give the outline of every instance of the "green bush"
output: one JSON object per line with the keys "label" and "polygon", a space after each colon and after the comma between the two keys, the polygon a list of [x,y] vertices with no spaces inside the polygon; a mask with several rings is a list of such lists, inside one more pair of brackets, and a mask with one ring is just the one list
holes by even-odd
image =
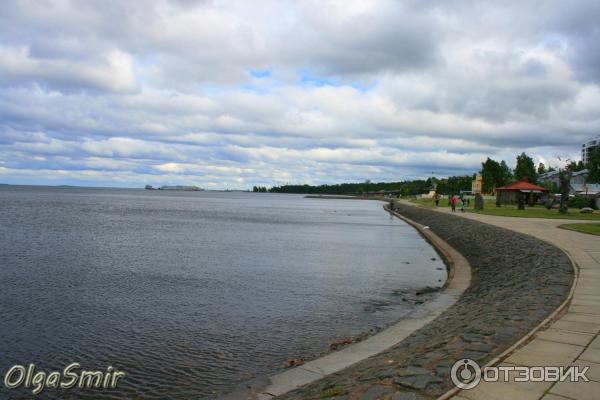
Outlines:
{"label": "green bush", "polygon": [[592,198],[588,198],[576,196],[577,197],[570,198],[569,201],[568,206],[571,208],[578,208],[580,209],[585,207],[596,208],[594,199]]}

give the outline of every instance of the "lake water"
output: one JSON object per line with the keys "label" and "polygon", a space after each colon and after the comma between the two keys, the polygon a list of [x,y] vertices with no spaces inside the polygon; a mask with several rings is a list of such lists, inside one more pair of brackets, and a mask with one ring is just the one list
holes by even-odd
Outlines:
{"label": "lake water", "polygon": [[[72,399],[202,399],[225,393],[241,382],[281,370],[284,361],[295,358],[311,359],[324,353],[332,342],[392,323],[418,306],[413,293],[424,286],[440,286],[446,278],[445,267],[434,250],[408,225],[384,212],[381,202],[331,199],[310,199],[295,195],[205,192],[177,192],[134,190],[0,186],[0,370],[3,376],[12,365],[35,363],[38,369],[46,371],[61,370],[71,362],[79,362],[87,370],[105,370],[109,365],[128,373],[116,390],[44,391],[49,398]],[[30,390],[1,388],[0,398],[28,397]]]}

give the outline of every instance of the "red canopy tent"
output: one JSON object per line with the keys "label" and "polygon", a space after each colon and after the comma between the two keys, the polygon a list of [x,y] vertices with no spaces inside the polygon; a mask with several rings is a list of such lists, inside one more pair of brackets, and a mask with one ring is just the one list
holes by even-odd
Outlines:
{"label": "red canopy tent", "polygon": [[534,204],[539,196],[548,192],[548,189],[541,186],[530,183],[526,180],[522,180],[497,188],[496,187],[497,203],[502,204],[511,204],[518,203],[519,196],[525,196],[526,202],[530,205]]}

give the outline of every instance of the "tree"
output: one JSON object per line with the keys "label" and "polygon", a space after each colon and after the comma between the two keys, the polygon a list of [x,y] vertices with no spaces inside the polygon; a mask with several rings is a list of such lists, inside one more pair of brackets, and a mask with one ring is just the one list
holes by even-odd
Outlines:
{"label": "tree", "polygon": [[448,177],[446,181],[441,181],[438,185],[437,192],[441,194],[451,195],[452,194],[458,194],[462,191],[470,191],[472,184],[472,180],[471,176],[454,176]]}
{"label": "tree", "polygon": [[481,172],[482,176],[482,192],[487,193],[493,192],[495,188],[503,186],[509,183],[512,177],[512,174],[510,169],[503,159],[499,164],[497,161],[493,160],[488,157],[484,163],[482,163],[482,168]]}
{"label": "tree", "polygon": [[501,171],[501,178],[498,182],[498,186],[503,186],[507,184],[512,179],[513,175],[510,168],[508,166],[504,160],[503,159],[500,163]]}
{"label": "tree", "polygon": [[586,168],[582,160],[578,161],[580,162],[570,161],[568,165],[568,169],[572,172],[577,172],[582,170]]}
{"label": "tree", "polygon": [[546,169],[545,165],[541,162],[538,164],[537,173],[538,175],[546,173]]}
{"label": "tree", "polygon": [[587,166],[589,172],[586,181],[588,183],[600,183],[600,146],[597,146],[594,150],[590,156],[589,162]]}
{"label": "tree", "polygon": [[485,162],[482,163],[481,176],[482,174],[482,193],[489,193],[494,192],[495,188],[503,185],[503,173],[502,169],[501,164],[496,161],[491,159],[488,157]]}
{"label": "tree", "polygon": [[517,161],[514,173],[515,179],[520,180],[526,179],[532,183],[536,183],[537,179],[537,176],[534,163],[532,157],[527,156],[524,152],[517,156]]}

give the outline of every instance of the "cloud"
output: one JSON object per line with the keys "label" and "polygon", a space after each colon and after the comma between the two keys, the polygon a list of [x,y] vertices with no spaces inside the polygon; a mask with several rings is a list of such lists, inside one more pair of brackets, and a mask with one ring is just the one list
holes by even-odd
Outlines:
{"label": "cloud", "polygon": [[107,55],[103,65],[93,65],[83,64],[62,59],[57,60],[32,58],[28,48],[0,47],[0,84],[7,86],[15,86],[29,83],[33,83],[53,89],[70,90],[84,89],[91,90],[116,91],[137,91],[137,84],[133,76],[131,59],[128,55],[115,50]]}
{"label": "cloud", "polygon": [[290,24],[284,35],[285,41],[276,41],[278,48],[277,54],[290,64],[309,69],[326,76],[357,76],[369,79],[368,74],[386,72],[396,72],[426,68],[439,61],[438,54],[438,22],[433,13],[418,11],[394,1],[366,2],[358,1],[330,2],[311,1],[302,3],[299,8],[300,16],[295,23]]}
{"label": "cloud", "polygon": [[541,9],[531,1],[515,3],[448,1],[306,1],[217,2],[209,1],[87,2],[49,0],[32,2],[2,2],[0,11],[0,181],[16,183],[65,183],[132,186],[181,183],[217,188],[294,183],[326,183],[357,180],[398,180],[435,175],[471,174],[487,156],[514,162],[514,156],[524,150],[551,164],[557,157],[578,159],[580,142],[600,132],[598,33],[598,7],[594,2],[579,0],[576,7],[554,0]]}
{"label": "cloud", "polygon": [[551,11],[549,27],[564,40],[564,50],[576,76],[581,80],[596,83],[600,82],[600,70],[598,66],[600,62],[600,27],[598,23],[600,16],[600,3],[577,0],[568,3],[564,3]]}
{"label": "cloud", "polygon": [[184,172],[186,169],[185,165],[170,162],[153,166],[153,168],[159,171],[164,172],[176,173],[180,172]]}

